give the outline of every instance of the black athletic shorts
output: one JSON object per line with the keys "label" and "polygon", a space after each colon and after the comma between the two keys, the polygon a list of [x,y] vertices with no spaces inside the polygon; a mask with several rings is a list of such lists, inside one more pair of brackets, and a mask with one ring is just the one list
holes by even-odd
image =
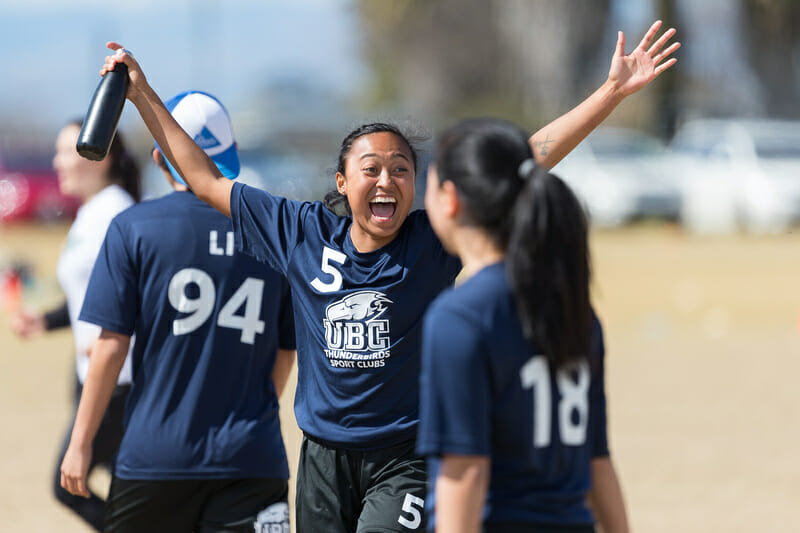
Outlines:
{"label": "black athletic shorts", "polygon": [[426,489],[425,459],[415,454],[415,441],[410,441],[388,448],[366,451],[358,451],[336,448],[305,435],[302,443],[298,473],[296,500],[297,514],[297,533],[357,533],[425,531],[424,500]]}
{"label": "black athletic shorts", "polygon": [[280,479],[155,480],[127,480],[113,476],[106,505],[104,532],[118,533],[207,533],[216,532],[267,533],[289,533],[288,484],[286,480]]}

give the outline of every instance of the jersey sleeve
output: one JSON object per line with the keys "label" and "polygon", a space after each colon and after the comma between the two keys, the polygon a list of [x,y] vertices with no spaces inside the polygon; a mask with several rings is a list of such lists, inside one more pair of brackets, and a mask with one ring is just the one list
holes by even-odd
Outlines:
{"label": "jersey sleeve", "polygon": [[281,277],[281,293],[279,313],[279,335],[278,344],[280,349],[289,350],[296,350],[296,340],[291,292],[288,283],[285,278]]}
{"label": "jersey sleeve", "polygon": [[137,315],[137,273],[126,240],[125,234],[120,225],[119,218],[115,218],[110,225],[90,277],[79,319],[94,324],[111,331],[129,336],[133,336]]}
{"label": "jersey sleeve", "polygon": [[474,321],[453,310],[436,306],[429,312],[424,321],[420,405],[420,425],[416,450],[422,455],[456,454],[461,455],[489,455],[491,451],[490,374],[486,357],[488,351],[483,344],[480,328]]}
{"label": "jersey sleeve", "polygon": [[45,330],[49,331],[59,329],[70,326],[70,322],[68,306],[65,299],[61,306],[58,306],[43,314],[43,319],[45,327]]}
{"label": "jersey sleeve", "polygon": [[285,275],[292,252],[302,236],[302,227],[301,222],[303,207],[307,204],[271,195],[266,191],[235,182],[231,194],[231,218],[238,250],[263,262]]}
{"label": "jersey sleeve", "polygon": [[605,354],[602,328],[599,322],[595,318],[595,324],[592,342],[592,355],[595,359],[591,363],[596,366],[593,370],[593,375],[590,396],[591,408],[589,413],[592,413],[590,422],[592,426],[592,457],[604,457],[609,455],[607,432],[606,400],[604,383],[605,379],[604,370],[604,362]]}

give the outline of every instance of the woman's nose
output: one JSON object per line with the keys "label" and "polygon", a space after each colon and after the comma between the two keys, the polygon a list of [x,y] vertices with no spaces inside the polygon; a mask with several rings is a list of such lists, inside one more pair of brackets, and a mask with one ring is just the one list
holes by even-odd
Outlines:
{"label": "woman's nose", "polygon": [[380,174],[378,178],[378,185],[385,187],[389,186],[391,183],[391,174],[388,169],[384,169]]}

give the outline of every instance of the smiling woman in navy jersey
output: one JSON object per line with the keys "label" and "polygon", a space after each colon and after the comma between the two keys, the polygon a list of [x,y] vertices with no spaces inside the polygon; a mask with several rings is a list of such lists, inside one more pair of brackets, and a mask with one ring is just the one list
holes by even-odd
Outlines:
{"label": "smiling woman in navy jersey", "polygon": [[[166,156],[200,199],[232,218],[238,247],[286,275],[291,286],[296,321],[298,356],[298,386],[295,409],[297,421],[305,435],[299,467],[297,497],[298,531],[405,531],[418,529],[423,523],[425,461],[414,453],[418,411],[418,384],[421,320],[428,303],[455,279],[461,263],[443,250],[424,212],[411,212],[417,161],[411,144],[391,125],[371,124],[350,133],[342,144],[336,181],[337,191],[346,197],[351,216],[338,216],[319,202],[295,202],[221,178],[215,166],[174,122],[131,55],[123,53],[107,57],[101,75],[123,61],[129,68],[128,95]],[[661,23],[655,23],[632,54],[624,55],[624,40],[621,33],[606,83],[579,106],[531,136],[531,144],[544,147],[535,153],[541,164],[550,167],[566,155],[628,95],[639,90],[676,61],[668,58],[678,43],[665,47],[675,30],[669,30],[650,46]],[[116,51],[122,46],[112,42],[107,46]]]}
{"label": "smiling woman in navy jersey", "polygon": [[463,281],[457,288],[446,291],[431,304],[424,323],[418,453],[428,455],[432,492],[427,499],[431,531],[466,533],[483,531],[522,532],[592,532],[594,518],[585,504],[587,493],[606,533],[627,532],[624,504],[608,452],[603,374],[603,348],[601,328],[590,307],[589,288],[590,273],[586,220],[578,200],[560,179],[535,166],[525,133],[515,125],[500,120],[476,119],[457,124],[439,137],[436,162],[429,171],[425,202],[432,226],[447,250],[457,255],[463,263]]}

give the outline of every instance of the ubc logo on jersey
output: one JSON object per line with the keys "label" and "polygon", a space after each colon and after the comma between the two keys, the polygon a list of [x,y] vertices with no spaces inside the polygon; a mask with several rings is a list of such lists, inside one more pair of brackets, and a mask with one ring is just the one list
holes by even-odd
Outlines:
{"label": "ubc logo on jersey", "polygon": [[386,303],[393,303],[386,296],[381,293],[374,291],[361,291],[347,296],[336,302],[329,305],[326,309],[326,318],[328,322],[332,322],[344,320],[360,320],[371,321],[377,318],[387,310]]}
{"label": "ubc logo on jersey", "polygon": [[327,347],[325,352],[332,366],[346,368],[375,368],[384,366],[384,359],[390,357],[389,320],[380,318],[387,310],[392,301],[381,292],[366,290],[350,294],[328,305],[325,312],[324,324]]}

